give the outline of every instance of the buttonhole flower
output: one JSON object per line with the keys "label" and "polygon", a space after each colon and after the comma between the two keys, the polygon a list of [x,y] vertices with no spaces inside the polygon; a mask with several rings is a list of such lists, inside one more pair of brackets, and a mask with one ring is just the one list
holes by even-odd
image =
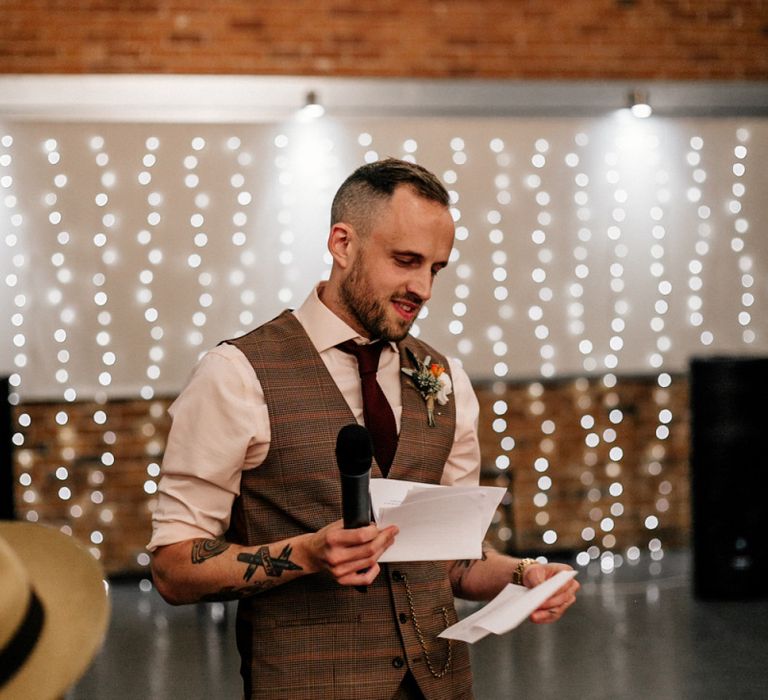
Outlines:
{"label": "buttonhole flower", "polygon": [[431,356],[427,355],[422,362],[410,349],[405,350],[414,367],[412,368],[402,368],[402,372],[410,377],[415,387],[424,399],[426,404],[428,423],[429,427],[435,427],[435,400],[440,405],[447,405],[448,397],[452,390],[452,382],[443,365],[438,363],[432,363]]}

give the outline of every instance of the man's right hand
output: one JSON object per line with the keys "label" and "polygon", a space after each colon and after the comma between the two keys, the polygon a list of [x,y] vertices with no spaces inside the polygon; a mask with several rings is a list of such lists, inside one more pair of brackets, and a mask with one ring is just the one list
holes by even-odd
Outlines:
{"label": "man's right hand", "polygon": [[378,560],[381,556],[393,543],[398,531],[395,525],[380,530],[374,524],[354,529],[344,529],[342,520],[338,520],[316,532],[305,536],[304,547],[304,555],[307,559],[310,571],[319,572],[327,571],[340,585],[353,586],[363,586],[371,584],[380,571]]}

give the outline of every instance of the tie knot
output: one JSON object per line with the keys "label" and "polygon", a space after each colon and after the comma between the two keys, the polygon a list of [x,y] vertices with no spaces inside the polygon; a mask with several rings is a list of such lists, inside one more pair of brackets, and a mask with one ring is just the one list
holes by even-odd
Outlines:
{"label": "tie knot", "polygon": [[368,344],[359,344],[352,340],[348,340],[336,346],[341,350],[356,357],[358,364],[358,369],[361,376],[365,374],[376,373],[378,369],[379,358],[385,344],[380,341]]}

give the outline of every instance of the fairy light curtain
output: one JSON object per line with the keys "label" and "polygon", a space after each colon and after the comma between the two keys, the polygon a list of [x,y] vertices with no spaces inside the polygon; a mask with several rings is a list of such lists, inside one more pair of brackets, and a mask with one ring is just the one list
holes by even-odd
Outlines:
{"label": "fairy light curtain", "polygon": [[[543,439],[556,438],[558,426],[540,400],[542,379],[597,376],[609,388],[626,375],[652,375],[661,389],[671,386],[673,373],[684,371],[690,355],[768,353],[768,238],[760,235],[768,218],[762,163],[768,158],[768,123],[756,118],[636,119],[622,110],[599,118],[420,118],[277,121],[255,124],[0,122],[0,322],[0,372],[9,375],[12,404],[43,399],[62,403],[54,419],[62,427],[68,424],[67,404],[87,398],[99,402],[92,420],[108,432],[109,399],[175,396],[201,354],[221,340],[235,336],[299,303],[331,266],[325,246],[331,197],[345,176],[361,163],[391,155],[420,162],[438,174],[450,190],[457,235],[450,266],[438,276],[432,299],[412,330],[463,362],[473,380],[529,380]],[[611,428],[599,434],[587,407],[579,419],[587,449],[609,441],[611,511],[584,528],[580,565],[600,556],[604,571],[612,570],[616,558],[592,544],[598,532],[608,550],[614,518],[622,516],[622,411],[610,412]],[[500,473],[509,468],[516,437],[504,418],[508,406],[501,399],[492,405],[499,452],[489,457]],[[550,464],[544,451],[529,467],[540,474],[536,505],[546,517]],[[662,557],[658,511],[644,517],[652,557]],[[654,437],[661,454],[675,415],[661,405]],[[146,495],[153,495],[159,470],[154,452],[148,456]],[[71,497],[66,466],[56,471],[62,501]],[[22,411],[13,439],[20,448],[31,417]],[[30,504],[37,498],[30,474],[20,475]],[[543,532],[542,544],[555,545],[559,534],[552,527]],[[90,535],[96,554],[105,539],[100,529]],[[116,463],[105,436],[104,469]],[[640,550],[633,544],[626,557],[638,558]]]}
{"label": "fairy light curtain", "polygon": [[767,352],[766,267],[768,240],[758,234],[767,218],[758,165],[768,157],[768,127],[756,119],[638,120],[620,113],[601,119],[412,119],[224,125],[0,123],[1,324],[9,341],[0,346],[0,370],[10,375],[15,399],[151,396],[178,392],[199,354],[220,340],[240,333],[300,301],[330,266],[325,246],[330,199],[344,176],[362,162],[389,155],[417,160],[438,173],[450,189],[457,234],[450,267],[439,275],[432,300],[413,330],[462,360],[473,379],[529,378],[587,374],[659,373],[683,370],[690,354]]}

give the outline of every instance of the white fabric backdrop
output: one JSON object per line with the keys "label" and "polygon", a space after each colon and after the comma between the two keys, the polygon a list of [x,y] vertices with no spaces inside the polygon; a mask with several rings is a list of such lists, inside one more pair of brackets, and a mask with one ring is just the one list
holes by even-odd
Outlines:
{"label": "white fabric backdrop", "polygon": [[201,351],[272,317],[283,307],[297,305],[329,265],[325,250],[330,200],[343,178],[366,159],[388,156],[411,157],[438,173],[452,192],[458,233],[452,265],[439,276],[427,316],[418,322],[417,333],[463,361],[472,378],[528,378],[586,374],[679,372],[692,354],[765,354],[768,350],[768,248],[765,162],[768,158],[768,122],[755,118],[632,118],[624,110],[599,118],[452,118],[330,119],[252,124],[70,123],[5,119],[0,126],[0,366],[22,399],[142,396],[178,392]]}

